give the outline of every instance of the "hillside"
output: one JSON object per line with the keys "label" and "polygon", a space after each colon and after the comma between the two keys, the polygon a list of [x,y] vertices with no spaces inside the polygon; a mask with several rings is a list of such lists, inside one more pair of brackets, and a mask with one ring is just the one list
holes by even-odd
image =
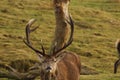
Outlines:
{"label": "hillside", "polygon": [[[71,0],[70,6],[69,7],[70,13],[71,13],[75,23],[75,27],[74,40],[72,44],[67,50],[74,52],[75,52],[80,56],[82,64],[82,74],[87,74],[85,75],[81,75],[81,79],[79,80],[119,80],[120,78],[120,67],[118,68],[118,72],[117,74],[113,74],[113,66],[115,61],[117,60],[118,56],[117,52],[115,48],[115,41],[120,38],[120,3],[110,2],[108,1],[110,0]],[[23,39],[25,35],[25,31],[24,31],[26,23],[32,18],[36,18],[37,20],[38,21],[34,24],[36,25],[40,25],[39,29],[33,33],[31,39],[35,46],[40,49],[40,41],[42,38],[43,44],[48,53],[50,45],[53,38],[55,25],[55,20],[54,13],[51,0],[36,0],[32,1],[28,0],[1,0],[0,3],[0,63],[8,64],[13,61],[20,60],[28,59],[32,60],[36,60],[36,55],[23,43]]]}

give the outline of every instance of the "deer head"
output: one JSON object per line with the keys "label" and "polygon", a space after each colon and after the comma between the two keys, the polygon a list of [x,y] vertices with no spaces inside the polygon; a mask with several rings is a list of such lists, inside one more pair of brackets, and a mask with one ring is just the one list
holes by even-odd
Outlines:
{"label": "deer head", "polygon": [[30,29],[31,25],[36,21],[35,19],[31,19],[26,26],[26,38],[23,39],[25,40],[23,40],[26,45],[34,51],[36,51],[34,52],[38,55],[40,63],[41,72],[41,76],[42,80],[53,80],[57,77],[55,77],[57,73],[57,64],[60,60],[61,62],[61,59],[67,54],[65,53],[60,53],[60,52],[70,45],[72,43],[73,39],[73,37],[74,25],[71,17],[68,18],[71,20],[66,20],[68,24],[70,24],[71,31],[70,36],[67,43],[60,49],[56,51],[55,50],[56,47],[54,47],[54,50],[52,54],[47,54],[46,55],[45,50],[42,44],[41,45],[41,49],[42,49],[41,51],[36,49],[36,48],[33,47],[31,42],[30,41],[30,33],[36,30],[38,27],[36,27],[32,29]]}

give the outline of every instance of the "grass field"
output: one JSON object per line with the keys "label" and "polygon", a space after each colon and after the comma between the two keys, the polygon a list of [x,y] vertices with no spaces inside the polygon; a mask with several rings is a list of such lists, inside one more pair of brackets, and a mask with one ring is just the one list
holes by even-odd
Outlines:
{"label": "grass field", "polygon": [[[115,61],[117,60],[118,56],[115,46],[115,41],[120,38],[120,3],[116,2],[109,2],[112,0],[71,0],[71,2],[69,8],[69,12],[71,13],[75,23],[75,26],[74,41],[71,46],[66,49],[75,52],[81,57],[81,62],[83,67],[82,70],[82,74],[87,74],[85,75],[81,75],[81,79],[79,80],[119,80],[120,78],[120,67],[118,68],[118,72],[117,74],[113,74],[113,66]],[[36,25],[40,25],[39,29],[33,33],[31,39],[34,44],[38,49],[41,46],[36,44],[40,44],[40,40],[42,39],[44,46],[48,53],[49,49],[54,34],[55,22],[54,11],[52,5],[52,1],[50,0],[33,0],[35,1],[27,0],[0,0],[0,63],[3,63],[8,64],[13,61],[20,60],[29,59],[36,60],[36,55],[24,44],[22,39],[24,38],[25,34],[24,30],[25,28],[26,23],[32,18],[36,18],[37,20],[38,21],[34,24]]]}

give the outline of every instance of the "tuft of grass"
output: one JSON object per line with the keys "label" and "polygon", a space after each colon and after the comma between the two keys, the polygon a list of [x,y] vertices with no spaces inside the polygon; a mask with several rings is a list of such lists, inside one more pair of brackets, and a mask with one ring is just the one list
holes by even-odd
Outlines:
{"label": "tuft of grass", "polygon": [[18,60],[10,62],[10,64],[8,64],[19,72],[23,73],[28,71],[30,68],[31,67],[36,63],[38,62],[35,60],[30,60],[27,59],[23,60]]}

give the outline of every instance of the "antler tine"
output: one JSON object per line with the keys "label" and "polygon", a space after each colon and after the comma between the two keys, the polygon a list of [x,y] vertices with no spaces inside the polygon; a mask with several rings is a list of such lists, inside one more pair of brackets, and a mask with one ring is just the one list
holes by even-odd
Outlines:
{"label": "antler tine", "polygon": [[68,42],[72,42],[73,40],[74,27],[74,23],[70,15],[69,14],[70,22],[68,20],[66,21],[70,24],[71,28],[71,32],[70,37],[68,41]]}
{"label": "antler tine", "polygon": [[[26,45],[30,48],[37,53],[38,56],[43,55],[41,56],[45,56],[45,51],[43,45],[41,45],[42,49],[42,52],[36,49],[31,45],[30,38],[30,33],[34,31],[38,28],[38,26],[32,29],[30,29],[31,25],[36,21],[35,19],[31,19],[27,24],[26,27],[26,41],[24,38],[23,40]],[[38,53],[39,53],[39,54],[38,55]]]}
{"label": "antler tine", "polygon": [[45,56],[45,50],[42,44],[42,40],[41,39],[41,44],[40,44],[43,52]]}
{"label": "antler tine", "polygon": [[39,26],[36,27],[32,29],[30,29],[31,25],[37,20],[33,19],[32,19],[27,23],[26,28],[26,39],[28,43],[30,43],[29,38],[31,36],[29,36],[31,32],[35,31]]}
{"label": "antler tine", "polygon": [[55,55],[67,47],[72,43],[73,39],[74,28],[74,24],[72,19],[70,15],[69,14],[69,19],[71,20],[67,21],[69,20],[66,20],[69,25],[70,23],[71,31],[70,36],[68,42],[60,49],[56,51],[54,51],[53,55]]}

